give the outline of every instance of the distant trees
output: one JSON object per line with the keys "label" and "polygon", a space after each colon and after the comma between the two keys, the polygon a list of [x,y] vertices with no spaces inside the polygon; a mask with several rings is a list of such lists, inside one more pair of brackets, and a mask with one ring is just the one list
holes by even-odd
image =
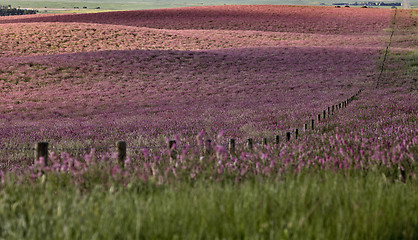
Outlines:
{"label": "distant trees", "polygon": [[24,9],[16,8],[12,8],[12,6],[11,5],[5,6],[0,5],[0,16],[20,15],[35,14],[39,11],[38,10]]}

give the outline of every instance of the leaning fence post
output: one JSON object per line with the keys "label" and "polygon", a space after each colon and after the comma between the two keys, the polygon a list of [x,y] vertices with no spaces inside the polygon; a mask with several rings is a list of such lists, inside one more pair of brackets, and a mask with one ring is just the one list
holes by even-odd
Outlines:
{"label": "leaning fence post", "polygon": [[122,141],[117,141],[116,146],[117,150],[117,154],[118,160],[121,166],[124,167],[124,163],[126,159],[127,154],[126,153],[127,146],[126,142]]}
{"label": "leaning fence post", "polygon": [[169,140],[168,145],[168,146],[170,153],[170,157],[174,159],[175,159],[177,155],[176,148],[176,141],[174,140]]}
{"label": "leaning fence post", "polygon": [[44,161],[46,167],[48,164],[48,154],[49,156],[48,149],[48,142],[37,142],[35,146],[35,161],[39,161],[41,157],[44,158]]}
{"label": "leaning fence post", "polygon": [[229,153],[233,154],[234,152],[235,154],[235,139],[229,139],[228,147]]}

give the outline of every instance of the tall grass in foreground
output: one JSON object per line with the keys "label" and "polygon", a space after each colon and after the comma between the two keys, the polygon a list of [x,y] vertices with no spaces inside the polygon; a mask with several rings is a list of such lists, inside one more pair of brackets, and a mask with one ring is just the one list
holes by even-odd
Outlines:
{"label": "tall grass in foreground", "polygon": [[418,220],[416,213],[418,208],[417,179],[410,180],[405,183],[388,179],[377,173],[333,173],[327,171],[319,174],[309,174],[289,175],[281,180],[251,180],[241,183],[222,181],[217,183],[201,181],[181,182],[159,186],[147,183],[131,183],[126,186],[116,183],[106,186],[98,184],[90,189],[81,191],[63,174],[50,174],[38,179],[32,184],[22,183],[9,178],[0,188],[0,238],[5,239],[415,239],[418,235]]}

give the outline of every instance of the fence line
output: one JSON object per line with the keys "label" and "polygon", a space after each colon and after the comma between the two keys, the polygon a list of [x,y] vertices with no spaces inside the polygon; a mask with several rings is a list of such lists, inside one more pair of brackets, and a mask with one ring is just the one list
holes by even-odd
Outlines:
{"label": "fence line", "polygon": [[[174,140],[168,140],[167,145],[139,146],[128,146],[125,141],[119,141],[113,146],[83,147],[85,148],[50,148],[48,142],[37,142],[34,148],[0,147],[0,150],[13,151],[34,151],[34,161],[39,161],[40,158],[44,158],[45,165],[48,165],[49,150],[64,151],[90,151],[91,149],[100,150],[106,150],[115,149],[117,154],[117,158],[122,167],[127,157],[127,149],[148,149],[165,148],[170,151],[170,156],[175,159],[177,155],[177,142]],[[311,119],[302,126],[306,133],[309,129],[314,130],[322,122],[333,115],[339,110],[347,107],[364,89],[360,89],[355,94],[343,101],[334,105],[329,106],[317,115],[316,118],[317,123],[315,123],[315,119]],[[252,150],[254,146],[254,141],[252,138],[248,138],[245,142],[237,143],[235,138],[233,138],[228,140],[226,148],[227,147],[228,152],[232,154],[236,152],[237,145],[244,145],[248,150]],[[285,132],[285,141],[292,141],[292,135],[295,140],[297,140],[300,133],[298,128]],[[203,153],[210,153],[213,151],[212,140],[207,139],[203,145]],[[280,134],[275,136],[275,137],[272,141],[277,145],[281,143],[282,138]],[[268,146],[269,139],[265,138],[262,138],[262,147]],[[202,147],[197,145],[187,145],[190,147]]]}
{"label": "fence line", "polygon": [[396,7],[392,22],[392,31],[389,40],[388,44],[386,47],[386,48],[380,71],[378,78],[376,82],[376,88],[378,88],[384,70],[385,64],[387,60],[387,56],[389,52],[389,48],[390,48],[392,42],[392,38],[394,34],[396,21],[397,9]]}

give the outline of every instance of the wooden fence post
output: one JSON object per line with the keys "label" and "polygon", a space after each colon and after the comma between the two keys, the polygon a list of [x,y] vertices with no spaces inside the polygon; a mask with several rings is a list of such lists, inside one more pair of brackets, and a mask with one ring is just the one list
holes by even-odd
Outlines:
{"label": "wooden fence post", "polygon": [[325,121],[326,115],[326,110],[324,110],[323,113],[323,118]]}
{"label": "wooden fence post", "polygon": [[334,109],[334,105],[332,105],[332,113],[333,115],[335,110]]}
{"label": "wooden fence post", "polygon": [[286,134],[287,141],[290,141],[291,134],[292,133],[288,132]]}
{"label": "wooden fence post", "polygon": [[304,131],[306,132],[308,129],[308,124],[306,122],[304,125]]}
{"label": "wooden fence post", "polygon": [[49,145],[48,142],[37,142],[35,146],[35,161],[39,161],[39,160],[42,156],[44,159],[45,166],[49,165],[48,164],[48,157],[49,153],[48,146]]}
{"label": "wooden fence post", "polygon": [[206,140],[204,147],[204,153],[207,154],[211,154],[212,150],[212,141],[210,140]]}
{"label": "wooden fence post", "polygon": [[311,119],[311,129],[314,130],[314,119]]}
{"label": "wooden fence post", "polygon": [[235,152],[235,139],[229,139],[228,147],[229,153],[234,154]]}
{"label": "wooden fence post", "polygon": [[254,139],[251,138],[247,139],[247,149],[251,151],[252,149],[253,151],[253,140]]}
{"label": "wooden fence post", "polygon": [[170,156],[171,158],[176,159],[177,154],[176,147],[176,141],[174,140],[169,140],[168,145],[168,147],[170,151]]}
{"label": "wooden fence post", "polygon": [[122,167],[124,167],[124,163],[126,159],[127,154],[126,152],[127,146],[126,142],[122,141],[117,141],[116,144],[117,151],[117,155],[119,163]]}
{"label": "wooden fence post", "polygon": [[299,131],[298,129],[295,129],[295,139],[298,139]]}
{"label": "wooden fence post", "polygon": [[278,135],[277,134],[275,138],[276,141],[276,145],[279,145],[280,143],[280,136]]}
{"label": "wooden fence post", "polygon": [[319,114],[317,115],[318,125],[320,123],[321,119],[321,114]]}
{"label": "wooden fence post", "polygon": [[263,147],[267,146],[267,142],[268,144],[267,139],[268,138],[264,138],[263,137],[262,142]]}

